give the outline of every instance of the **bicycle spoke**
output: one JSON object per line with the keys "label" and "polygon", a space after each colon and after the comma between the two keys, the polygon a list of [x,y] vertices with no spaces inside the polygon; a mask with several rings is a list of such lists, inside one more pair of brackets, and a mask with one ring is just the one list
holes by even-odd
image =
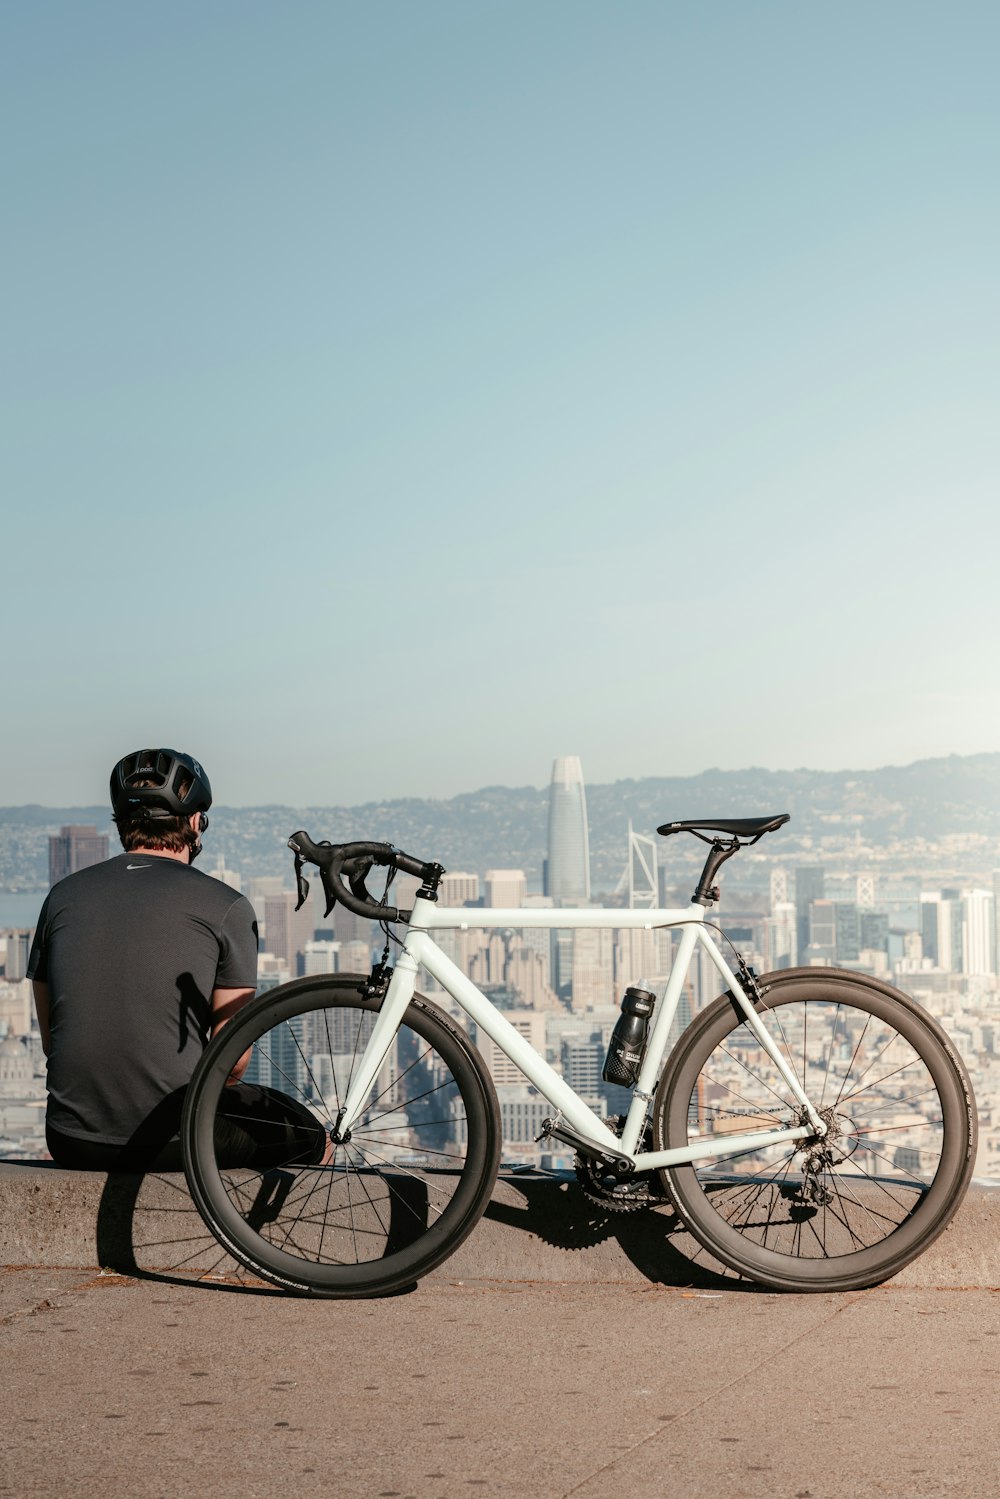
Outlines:
{"label": "bicycle spoke", "polygon": [[[752,1101],[749,1097],[729,1084],[718,1079],[710,1074],[705,1073],[706,1080],[723,1089],[737,1099],[749,1105],[754,1110],[758,1109],[757,1101]],[[724,1117],[736,1117],[733,1110],[729,1110]],[[751,1073],[751,1078],[755,1075]],[[785,1104],[786,1108],[790,1106]]]}
{"label": "bicycle spoke", "polygon": [[[833,1048],[836,1038],[840,1017],[841,1005],[838,1003],[830,1030],[830,1039],[826,1057],[826,1064],[824,1068],[823,1087],[819,1105],[820,1112],[824,1105],[827,1086],[829,1079]],[[802,1082],[805,1084],[805,1077]]]}
{"label": "bicycle spoke", "polygon": [[[406,1176],[419,1182],[429,1190],[433,1187],[443,1199],[452,1195],[412,1170],[399,1164],[384,1156],[380,1156],[377,1151],[371,1150],[369,1153],[377,1163],[382,1163],[397,1174]],[[377,1172],[381,1167],[377,1165],[370,1169]],[[387,1182],[390,1192],[392,1189],[391,1184]],[[439,1207],[438,1212],[444,1210]]]}
{"label": "bicycle spoke", "polygon": [[357,1179],[379,1223],[381,1229],[386,1239],[388,1239],[388,1228],[383,1219],[368,1189],[366,1182],[361,1174],[357,1173]]}
{"label": "bicycle spoke", "polygon": [[[880,1078],[875,1082],[866,1085],[864,1092],[866,1093],[879,1087],[891,1078],[897,1076],[915,1064],[912,1060]],[[858,1089],[855,1093],[840,1096],[840,1103],[845,1105],[851,1101],[854,1097],[861,1096],[862,1090]],[[931,1083],[928,1089],[922,1090],[925,1092],[933,1090],[935,1085]]]}
{"label": "bicycle spoke", "polygon": [[402,1109],[412,1107],[413,1104],[433,1095],[446,1088],[454,1086],[453,1081],[441,1083],[432,1088],[427,1089],[424,1093],[416,1095],[403,1101],[391,1109],[384,1111],[376,1117],[380,1119],[388,1117]]}
{"label": "bicycle spoke", "polygon": [[[402,1131],[411,1130],[412,1126],[408,1122],[399,1124],[383,1126],[379,1125],[374,1126],[379,1133],[390,1133],[394,1131]],[[451,1124],[455,1122],[464,1122],[464,1119],[459,1121],[454,1120],[452,1116],[445,1116],[436,1120],[421,1120],[422,1127],[443,1124]],[[366,1125],[362,1131],[356,1127],[351,1134],[356,1138],[359,1133],[368,1133],[370,1126]],[[384,1115],[379,1118],[389,1117]]]}
{"label": "bicycle spoke", "polygon": [[781,1102],[784,1106],[788,1107],[786,1098],[775,1090],[769,1083],[763,1081],[753,1069],[739,1057],[734,1056],[725,1048],[720,1048],[724,1055],[741,1067],[754,1081],[762,1083],[766,1090]]}

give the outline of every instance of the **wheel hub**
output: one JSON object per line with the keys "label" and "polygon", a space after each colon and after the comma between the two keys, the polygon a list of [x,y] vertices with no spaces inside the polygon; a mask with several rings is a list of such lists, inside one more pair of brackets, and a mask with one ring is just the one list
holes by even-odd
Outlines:
{"label": "wheel hub", "polygon": [[799,1143],[798,1151],[808,1158],[814,1154],[826,1157],[830,1166],[839,1166],[854,1153],[858,1146],[857,1125],[848,1114],[832,1106],[820,1112],[819,1116],[825,1126],[825,1133],[808,1136]]}

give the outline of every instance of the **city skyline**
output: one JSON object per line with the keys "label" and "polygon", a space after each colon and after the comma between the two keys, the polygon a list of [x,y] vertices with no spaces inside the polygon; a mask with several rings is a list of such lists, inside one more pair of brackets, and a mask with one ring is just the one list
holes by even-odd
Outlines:
{"label": "city skyline", "polygon": [[[889,870],[922,867],[926,878],[945,885],[987,879],[1000,861],[1000,754],[939,759],[868,773],[713,771],[691,778],[655,778],[588,786],[585,801],[587,836],[595,890],[611,892],[636,878],[635,837],[643,844],[647,885],[649,860],[675,885],[683,884],[698,848],[688,839],[664,841],[654,835],[657,825],[676,818],[786,811],[792,816],[772,850],[784,862]],[[552,784],[542,788],[493,786],[449,801],[405,799],[350,808],[232,807],[215,803],[205,865],[214,859],[246,872],[289,880],[288,835],[303,825],[319,839],[377,838],[436,859],[451,871],[474,870],[477,877],[514,867],[525,869],[530,892],[544,891]],[[41,891],[53,875],[45,850],[81,823],[95,823],[98,836],[118,847],[108,806],[0,808],[0,892]],[[771,856],[771,848],[741,863],[738,878],[752,883]],[[26,919],[15,892],[5,904],[15,925]],[[558,762],[579,764],[579,757],[561,756]]]}
{"label": "city skyline", "polygon": [[1000,111],[993,75],[1000,11],[985,0],[898,0],[852,9],[722,0],[710,8],[568,0],[497,7],[433,0],[419,6],[149,7],[59,0],[6,15],[0,95],[7,141],[10,305],[0,386],[8,426],[0,476],[8,502],[0,626],[18,648],[3,744],[5,803],[91,803],[117,757],[142,743],[181,744],[205,761],[222,803],[338,805],[528,782],[566,744],[582,757],[590,782],[747,765],[862,768],[1000,747],[993,658],[1000,319],[995,272],[1000,206],[992,190]]}
{"label": "city skyline", "polygon": [[[784,847],[769,840],[752,899],[735,892],[726,877],[712,915],[756,973],[835,967],[903,988],[942,1020],[973,1076],[982,1126],[977,1167],[981,1176],[992,1177],[1000,1145],[1000,1115],[994,1123],[995,1100],[1000,1094],[1000,868],[993,868],[988,884],[964,876],[952,885],[896,857],[896,869],[876,870],[864,845],[840,851],[841,868],[818,863],[809,841]],[[519,909],[590,904],[589,829],[585,781],[579,756],[557,756],[549,783],[544,894],[532,893],[525,870],[509,863],[477,872],[454,869],[441,881],[442,902],[461,907],[461,920],[439,932],[440,947],[603,1117],[624,1111],[628,1096],[603,1076],[619,996],[633,983],[662,1001],[675,958],[674,929],[661,926],[622,928],[610,908],[607,926],[572,929],[519,927]],[[338,906],[325,915],[315,890],[301,907],[285,876],[229,866],[220,844],[214,866],[204,871],[245,892],[257,913],[259,944],[257,989],[265,993],[303,975],[367,974],[384,936],[374,924]],[[5,926],[0,914],[0,1140],[6,1151],[33,1160],[46,1150],[40,1122],[44,1065],[26,977],[30,932]],[[262,1086],[313,1087],[336,1094],[336,1070],[353,1053],[335,1023],[315,1033],[301,1020],[251,1059],[246,1078]],[[547,1102],[533,1095],[516,1066],[474,1023],[470,1029],[497,1087],[507,1158],[525,1163],[572,1165],[572,1153],[540,1141]],[[616,892],[632,907],[675,905],[654,841],[637,837],[627,821],[627,869]],[[47,836],[50,880],[107,859],[108,838],[77,822]],[[720,977],[702,951],[691,967],[670,1030],[671,1041],[718,993]],[[432,974],[424,971],[421,987],[460,1017]],[[407,901],[419,881],[408,875],[396,882],[397,899]],[[484,907],[502,912],[502,926],[488,921]],[[635,879],[635,854],[642,857],[642,879]],[[712,1087],[725,1087],[725,1066]]]}

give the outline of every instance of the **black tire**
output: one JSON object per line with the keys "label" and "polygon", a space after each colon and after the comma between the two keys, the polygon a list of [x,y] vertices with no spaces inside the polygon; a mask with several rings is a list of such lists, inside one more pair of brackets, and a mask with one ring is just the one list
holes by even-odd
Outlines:
{"label": "black tire", "polygon": [[[966,1071],[941,1027],[912,999],[882,984],[834,970],[806,970],[761,980],[763,1020],[821,1115],[830,1122],[829,1157],[822,1155],[823,1141],[807,1140],[666,1168],[661,1177],[682,1219],[694,1237],[722,1263],[764,1286],[789,1291],[844,1291],[875,1285],[896,1273],[926,1248],[947,1225],[966,1191],[975,1164],[977,1125],[973,1095]],[[732,996],[724,995],[695,1018],[666,1064],[654,1101],[653,1130],[656,1149],[686,1148],[693,1136],[798,1122],[799,1108],[770,1058],[756,1042]]]}
{"label": "black tire", "polygon": [[[352,1129],[350,1141],[321,1155],[380,1002],[363,998],[360,978],[318,977],[296,981],[257,997],[215,1037],[206,1050],[187,1091],[182,1128],[186,1175],[194,1201],[210,1230],[236,1260],[261,1277],[293,1292],[336,1298],[384,1295],[411,1284],[446,1259],[472,1230],[489,1201],[499,1164],[501,1137],[498,1103],[489,1073],[463,1031],[429,1000],[415,995],[376,1080],[369,1103]],[[262,1167],[228,1168],[217,1160],[215,1141],[228,1133],[226,1081],[239,1057],[253,1044],[254,1053],[244,1080],[286,1094],[293,1114],[305,1110],[317,1121],[275,1161],[272,1143]]]}

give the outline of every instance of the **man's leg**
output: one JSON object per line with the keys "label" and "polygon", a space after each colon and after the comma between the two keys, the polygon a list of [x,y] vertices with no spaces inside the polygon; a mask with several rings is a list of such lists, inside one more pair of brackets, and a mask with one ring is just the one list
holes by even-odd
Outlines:
{"label": "man's leg", "polygon": [[320,1164],[323,1160],[328,1142],[327,1132],[313,1114],[300,1102],[277,1090],[253,1084],[238,1083],[224,1089],[215,1126],[215,1147],[218,1164],[230,1168],[244,1166],[262,1170]]}

